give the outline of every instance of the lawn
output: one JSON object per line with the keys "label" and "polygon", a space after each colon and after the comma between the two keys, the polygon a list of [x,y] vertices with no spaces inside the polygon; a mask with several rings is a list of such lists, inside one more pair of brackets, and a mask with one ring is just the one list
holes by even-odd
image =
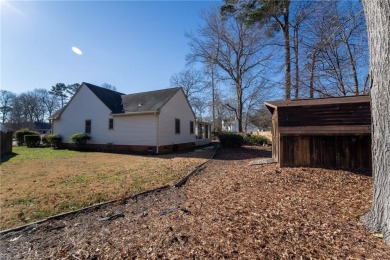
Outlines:
{"label": "lawn", "polygon": [[173,183],[188,173],[191,169],[204,162],[211,156],[211,150],[200,152],[192,152],[168,155],[150,155],[146,156],[92,152],[82,152],[66,150],[56,150],[49,148],[36,148],[14,147],[12,156],[2,159],[0,178],[1,183],[0,192],[0,229],[4,229],[35,221],[52,215],[69,211],[108,200],[116,199],[121,197]]}

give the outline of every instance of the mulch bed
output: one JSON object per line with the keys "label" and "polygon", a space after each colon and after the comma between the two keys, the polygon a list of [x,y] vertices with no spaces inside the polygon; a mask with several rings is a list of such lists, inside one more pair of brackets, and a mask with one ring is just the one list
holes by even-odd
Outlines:
{"label": "mulch bed", "polygon": [[366,230],[359,219],[369,208],[371,200],[372,182],[371,177],[347,171],[309,168],[277,168],[275,164],[249,166],[249,161],[270,157],[270,151],[263,148],[245,147],[239,150],[220,149],[213,160],[209,162],[201,172],[191,177],[181,189],[171,188],[129,200],[103,206],[57,220],[53,220],[18,231],[0,235],[0,259],[28,258],[33,259],[64,258],[75,259],[118,259],[147,258],[180,259],[184,258],[207,259],[231,258],[236,259],[336,258],[341,259],[390,259],[390,249],[381,237]]}

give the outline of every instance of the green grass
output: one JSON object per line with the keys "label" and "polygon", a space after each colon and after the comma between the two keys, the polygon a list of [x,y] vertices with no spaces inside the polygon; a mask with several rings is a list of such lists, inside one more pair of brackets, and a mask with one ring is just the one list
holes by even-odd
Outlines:
{"label": "green grass", "polygon": [[0,220],[0,229],[21,225],[54,215],[105,201],[126,197],[132,194],[174,183],[197,165],[204,162],[209,155],[208,151],[204,154],[205,158],[199,157],[199,153],[195,154],[191,153],[186,154],[182,157],[165,155],[161,156],[142,156],[122,154],[81,152],[77,151],[46,148],[29,148],[21,146],[13,148],[13,154],[2,159],[0,179],[0,210],[2,218]]}
{"label": "green grass", "polygon": [[23,205],[27,206],[38,203],[38,201],[36,199],[32,198],[18,198],[14,199],[7,203],[7,204],[12,206],[19,205]]}
{"label": "green grass", "polygon": [[3,157],[1,160],[2,163],[16,163],[20,162],[33,160],[52,159],[58,159],[69,158],[78,155],[78,156],[83,154],[83,152],[68,150],[57,149],[49,148],[28,148],[25,146],[17,146],[13,148],[13,154]]}

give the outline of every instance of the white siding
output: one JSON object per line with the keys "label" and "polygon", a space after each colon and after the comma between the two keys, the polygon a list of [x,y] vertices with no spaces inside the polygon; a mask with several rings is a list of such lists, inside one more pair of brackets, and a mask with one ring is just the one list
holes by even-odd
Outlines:
{"label": "white siding", "polygon": [[114,129],[109,131],[110,133],[108,142],[119,145],[137,145],[152,146],[156,146],[157,140],[157,134],[156,130],[157,120],[157,116],[153,115],[134,115],[130,116],[114,117]]}
{"label": "white siding", "polygon": [[[190,121],[193,121],[195,125],[195,118],[191,109],[182,91],[178,91],[163,107],[160,112],[159,127],[160,125],[160,136],[159,145],[170,145],[175,144],[195,142],[195,134],[190,134]],[[175,118],[180,119],[180,134],[175,134]]]}
{"label": "white siding", "polygon": [[86,86],[82,86],[63,112],[59,120],[53,120],[53,132],[60,134],[63,138],[63,142],[69,143],[71,135],[77,132],[85,132],[85,120],[91,120],[91,140],[87,143],[94,144],[104,144],[111,143],[115,145],[142,145],[155,146],[157,138],[156,129],[156,116],[150,115],[118,117],[114,117],[114,129],[109,129],[109,118],[112,118],[111,112],[99,98]]}
{"label": "white siding", "polygon": [[92,139],[88,143],[104,143],[105,135],[108,129],[108,119],[111,112],[96,96],[88,87],[82,85],[82,86],[67,106],[61,115],[59,120],[54,120],[53,125],[53,132],[60,134],[63,138],[63,142],[69,143],[71,135],[77,132],[85,133],[85,120],[91,120],[91,134]]}

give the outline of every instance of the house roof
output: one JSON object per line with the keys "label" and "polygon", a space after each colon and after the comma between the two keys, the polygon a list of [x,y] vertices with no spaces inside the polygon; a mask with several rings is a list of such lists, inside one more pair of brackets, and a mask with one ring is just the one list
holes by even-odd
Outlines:
{"label": "house roof", "polygon": [[[156,112],[160,110],[162,106],[163,106],[182,88],[171,88],[127,95],[122,93],[100,87],[96,86],[92,84],[83,82],[80,86],[86,86],[111,110],[112,114],[120,115],[121,114],[141,113],[148,112]],[[51,117],[51,119],[58,119],[59,117],[66,108],[70,101],[69,101],[67,105],[55,112]]]}
{"label": "house roof", "polygon": [[370,102],[370,96],[368,95],[361,95],[359,96],[338,97],[326,98],[305,99],[287,100],[266,101],[265,104],[268,107],[274,108],[281,107],[288,107],[305,106],[328,105],[336,104],[357,103],[361,103]]}
{"label": "house roof", "polygon": [[127,95],[122,96],[123,109],[125,113],[150,112],[155,112],[159,111],[172,96],[178,92],[182,88],[168,88],[170,89],[165,89],[153,91],[139,93]]}
{"label": "house roof", "polygon": [[61,114],[65,107],[61,108],[52,114],[50,118],[48,119],[57,119]]}
{"label": "house roof", "polygon": [[87,83],[84,82],[83,84],[89,88],[113,113],[123,113],[122,100],[121,96],[125,94],[97,86]]}

